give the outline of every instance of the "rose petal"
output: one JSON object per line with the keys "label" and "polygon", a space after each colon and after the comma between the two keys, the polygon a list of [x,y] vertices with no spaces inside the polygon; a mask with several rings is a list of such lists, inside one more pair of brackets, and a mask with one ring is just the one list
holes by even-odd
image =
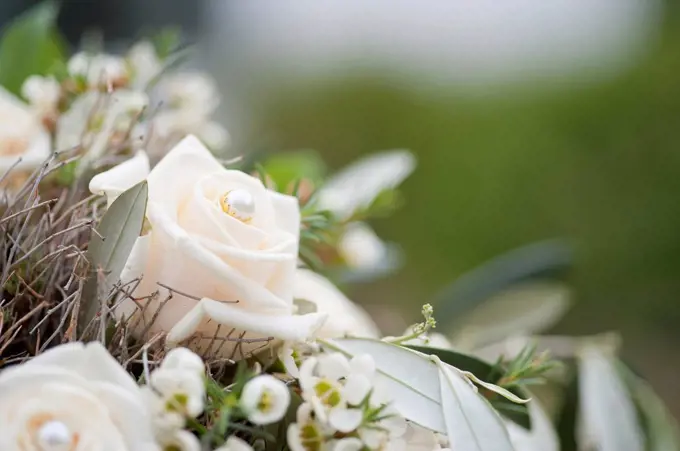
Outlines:
{"label": "rose petal", "polygon": [[279,316],[275,315],[269,316],[260,312],[250,312],[226,303],[221,303],[210,299],[204,298],[168,332],[167,343],[178,343],[188,338],[195,332],[202,321],[207,318],[219,324],[254,333],[285,340],[303,341],[311,336],[316,329],[325,321],[325,314],[311,314],[299,316]]}
{"label": "rose petal", "polygon": [[319,274],[303,269],[298,269],[295,282],[294,298],[307,300],[317,305],[317,311],[326,313],[330,316],[327,321],[318,332],[318,336],[322,338],[333,338],[342,337],[347,335],[359,337],[374,338],[380,338],[380,332],[370,316],[360,307],[352,302],[337,288],[328,280]]}
{"label": "rose petal", "polygon": [[94,382],[108,382],[122,387],[136,394],[140,389],[134,380],[107,351],[99,342],[93,342],[85,344],[77,342],[66,344],[53,348],[23,364],[22,368],[31,367],[41,368],[47,366],[63,368],[78,374],[88,380]]}
{"label": "rose petal", "polygon": [[109,206],[123,192],[145,179],[149,173],[150,168],[148,157],[145,152],[139,151],[131,158],[107,171],[98,174],[91,179],[89,186],[90,191],[95,194],[106,194]]}

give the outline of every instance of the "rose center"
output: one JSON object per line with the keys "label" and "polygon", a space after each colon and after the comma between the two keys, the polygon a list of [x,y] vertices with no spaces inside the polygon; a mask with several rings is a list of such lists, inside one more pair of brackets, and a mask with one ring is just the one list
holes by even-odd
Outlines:
{"label": "rose center", "polygon": [[65,450],[72,444],[72,435],[67,426],[63,422],[51,420],[43,424],[37,432],[37,439],[40,449],[44,451],[58,451]]}
{"label": "rose center", "polygon": [[229,215],[245,223],[249,223],[252,219],[255,212],[255,200],[251,193],[244,189],[235,189],[227,192],[220,198],[220,208]]}

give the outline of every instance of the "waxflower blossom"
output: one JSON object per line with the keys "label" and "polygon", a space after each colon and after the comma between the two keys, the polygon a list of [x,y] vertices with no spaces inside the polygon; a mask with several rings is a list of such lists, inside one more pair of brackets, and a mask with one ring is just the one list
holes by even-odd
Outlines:
{"label": "waxflower blossom", "polygon": [[307,358],[301,365],[299,381],[304,402],[298,409],[295,423],[288,426],[287,437],[289,447],[294,451],[325,449],[357,450],[366,449],[376,450],[391,449],[398,449],[402,443],[401,437],[406,429],[404,420],[381,398],[374,396],[375,361],[368,355],[358,355],[349,360],[341,353],[329,353]]}
{"label": "waxflower blossom", "polygon": [[249,421],[258,425],[264,425],[273,423],[282,419],[286,412],[290,403],[290,392],[284,383],[280,380],[270,375],[260,375],[250,380],[245,386],[242,393],[240,402],[242,408],[246,413]]}
{"label": "waxflower blossom", "polygon": [[226,440],[225,444],[215,450],[216,451],[252,451],[253,449],[248,443],[241,439],[235,436],[231,436]]}

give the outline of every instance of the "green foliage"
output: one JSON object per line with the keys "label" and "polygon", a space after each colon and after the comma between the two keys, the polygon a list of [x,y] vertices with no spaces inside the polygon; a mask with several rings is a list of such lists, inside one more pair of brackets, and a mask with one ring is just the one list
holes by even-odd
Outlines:
{"label": "green foliage", "polygon": [[58,10],[57,4],[52,1],[45,1],[17,18],[4,29],[0,43],[0,84],[13,93],[19,95],[24,80],[31,75],[44,75],[50,73],[53,67],[64,62],[64,41],[58,33],[55,26]]}
{"label": "green foliage", "polygon": [[271,155],[263,164],[264,169],[271,179],[280,187],[285,187],[299,180],[304,179],[311,181],[315,185],[320,184],[325,176],[327,169],[325,163],[317,151],[309,149],[301,150],[278,154]]}
{"label": "green foliage", "polygon": [[[483,381],[494,384],[507,389],[520,398],[526,399],[531,398],[519,383],[504,384],[504,377],[508,370],[498,362],[495,366],[473,356],[451,350],[415,345],[405,345],[409,348],[428,355],[435,355],[444,362],[461,370],[470,372]],[[513,403],[492,392],[482,391],[495,409],[508,419],[527,429],[531,429],[531,419],[526,405]]]}
{"label": "green foliage", "polygon": [[169,26],[164,28],[151,39],[159,58],[163,60],[179,49],[181,43],[182,33],[180,28],[172,26]]}
{"label": "green foliage", "polygon": [[87,280],[83,290],[78,325],[80,334],[85,329],[100,309],[102,300],[106,300],[118,279],[136,241],[140,235],[144,222],[148,192],[147,182],[143,181],[124,192],[113,202],[92,234],[87,253],[87,258],[90,266]]}

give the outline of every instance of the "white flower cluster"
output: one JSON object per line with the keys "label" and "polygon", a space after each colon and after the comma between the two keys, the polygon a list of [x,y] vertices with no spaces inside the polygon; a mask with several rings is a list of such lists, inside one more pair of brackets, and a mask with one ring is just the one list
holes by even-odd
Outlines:
{"label": "white flower cluster", "polygon": [[[67,61],[65,73],[59,77],[32,75],[25,80],[20,92],[22,99],[0,87],[0,118],[4,124],[0,127],[0,175],[13,167],[13,175],[21,176],[22,180],[45,161],[53,151],[77,150],[84,156],[80,164],[89,163],[99,158],[112,149],[132,148],[133,151],[143,146],[150,154],[160,157],[189,133],[196,135],[213,150],[220,150],[228,145],[230,139],[226,130],[212,119],[220,100],[215,82],[203,72],[166,72],[163,62],[150,42],[142,41],[134,46],[126,55],[95,54],[83,52],[76,53]],[[7,183],[9,193],[21,183]]]}
{"label": "white flower cluster", "polygon": [[287,435],[289,447],[294,451],[325,450],[343,451],[368,449],[373,450],[405,450],[405,443],[402,438],[407,429],[407,422],[390,408],[383,393],[374,385],[375,363],[369,355],[357,356],[349,360],[339,352],[310,357],[301,364],[299,380],[303,401],[297,412],[297,421],[289,426]]}
{"label": "white flower cluster", "polygon": [[200,443],[195,436],[184,429],[187,418],[197,418],[204,410],[205,400],[204,364],[200,357],[185,348],[175,348],[167,354],[159,367],[151,373],[149,382],[145,389],[153,417],[154,432],[157,440],[165,449],[175,449],[181,451],[189,451],[200,450]]}

